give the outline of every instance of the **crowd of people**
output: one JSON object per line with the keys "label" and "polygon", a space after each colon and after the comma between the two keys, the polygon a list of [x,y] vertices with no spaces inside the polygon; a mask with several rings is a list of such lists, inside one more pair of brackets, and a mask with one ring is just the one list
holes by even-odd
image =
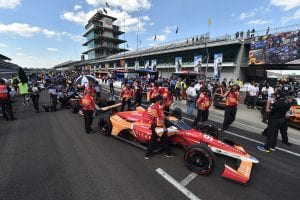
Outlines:
{"label": "crowd of people", "polygon": [[[141,106],[146,90],[146,98],[151,104],[148,108],[149,115],[156,119],[153,127],[162,127],[165,131],[159,136],[153,132],[145,157],[147,160],[152,153],[157,137],[160,137],[165,148],[167,157],[173,157],[168,145],[167,128],[164,122],[165,114],[168,114],[173,103],[185,100],[187,107],[186,114],[191,117],[196,109],[197,113],[192,126],[197,127],[201,123],[207,122],[209,117],[209,113],[214,97],[218,96],[223,98],[225,106],[224,118],[222,126],[222,132],[226,131],[236,118],[238,104],[241,102],[240,89],[243,85],[242,81],[238,79],[229,81],[225,78],[220,82],[205,80],[194,80],[178,78],[173,77],[168,79],[164,78],[159,78],[156,80],[150,80],[146,77],[141,79],[128,79],[123,81],[120,93],[121,107],[121,111],[124,111],[127,105],[127,110],[131,110],[137,106]],[[75,90],[81,91],[80,101],[81,111],[84,118],[85,130],[87,134],[93,133],[92,127],[93,117],[97,106],[97,102],[101,97],[101,84],[96,81],[89,81],[85,86],[76,85],[75,81],[80,74],[73,72],[71,73],[45,74],[32,74],[29,76],[13,80],[12,86],[17,89],[22,99],[24,106],[30,106],[29,100],[32,99],[33,109],[38,113],[40,109],[39,101],[41,89],[45,88],[49,94],[51,111],[56,112],[59,100],[62,108],[67,104],[67,99],[66,94]],[[262,84],[258,84],[253,81],[250,85],[246,87],[246,97],[244,102],[249,109],[256,109],[262,101],[266,102],[261,107],[263,117],[263,121],[268,123],[267,127],[263,133],[267,137],[265,145],[256,147],[257,149],[265,152],[269,152],[275,149],[276,145],[278,130],[280,130],[283,137],[282,142],[290,146],[287,135],[287,125],[286,114],[289,110],[291,103],[289,96],[299,95],[299,82],[279,82],[276,88],[271,87],[268,83]],[[2,79],[0,82],[0,98],[2,114],[3,118],[7,120],[15,120],[9,94],[10,89]],[[115,81],[111,76],[101,82],[108,84],[110,93],[111,100],[115,100],[115,92],[114,85]]]}

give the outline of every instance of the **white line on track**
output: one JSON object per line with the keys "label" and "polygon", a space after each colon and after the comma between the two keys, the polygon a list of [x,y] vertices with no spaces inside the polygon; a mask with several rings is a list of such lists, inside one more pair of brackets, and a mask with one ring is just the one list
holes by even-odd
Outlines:
{"label": "white line on track", "polygon": [[163,170],[161,168],[157,168],[156,171],[159,174],[166,180],[171,184],[177,189],[181,192],[188,198],[191,200],[200,200],[200,198],[195,195],[190,191],[182,185],[172,177]]}
{"label": "white line on track", "polygon": [[[265,144],[263,142],[253,139],[237,134],[230,131],[224,131],[227,133],[231,135],[233,135],[237,137],[239,137],[246,140],[251,141],[255,143],[261,144]],[[300,154],[298,153],[293,152],[279,147],[276,147],[276,149],[290,154],[294,155],[298,157],[300,157]],[[193,121],[194,120],[184,117],[183,118],[189,121]]]}
{"label": "white line on track", "polygon": [[197,177],[197,174],[193,172],[191,173],[185,178],[180,182],[181,185],[185,187],[186,186],[195,178]]}

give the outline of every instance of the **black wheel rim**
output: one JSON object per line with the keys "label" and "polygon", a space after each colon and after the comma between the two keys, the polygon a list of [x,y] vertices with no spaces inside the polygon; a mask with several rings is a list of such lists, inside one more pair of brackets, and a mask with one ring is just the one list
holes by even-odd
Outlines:
{"label": "black wheel rim", "polygon": [[213,158],[206,153],[206,152],[198,150],[191,150],[186,154],[185,158],[189,166],[192,167],[194,172],[201,174],[206,174],[210,173],[213,169],[213,162],[214,164]]}

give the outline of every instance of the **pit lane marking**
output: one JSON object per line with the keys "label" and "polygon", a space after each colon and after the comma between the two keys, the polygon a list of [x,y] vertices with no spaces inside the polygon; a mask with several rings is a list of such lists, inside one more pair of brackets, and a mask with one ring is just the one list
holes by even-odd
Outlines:
{"label": "pit lane marking", "polygon": [[185,178],[180,182],[181,185],[185,187],[186,186],[195,178],[197,177],[197,174],[193,172],[191,173]]}
{"label": "pit lane marking", "polygon": [[[255,143],[261,144],[265,144],[263,142],[253,139],[240,135],[237,134],[230,131],[225,131],[225,133],[227,133],[231,135],[233,135],[237,137],[239,137],[246,140],[251,141]],[[276,149],[290,154],[294,155],[298,157],[300,157],[300,154],[295,152],[290,151],[279,147],[276,147]],[[194,120],[184,117],[183,118],[189,121],[192,121],[193,123]]]}
{"label": "pit lane marking", "polygon": [[161,168],[157,168],[156,171],[159,175],[160,175],[171,184],[177,189],[185,195],[188,199],[193,200],[202,200],[190,191],[187,188],[177,181],[167,173],[163,170]]}

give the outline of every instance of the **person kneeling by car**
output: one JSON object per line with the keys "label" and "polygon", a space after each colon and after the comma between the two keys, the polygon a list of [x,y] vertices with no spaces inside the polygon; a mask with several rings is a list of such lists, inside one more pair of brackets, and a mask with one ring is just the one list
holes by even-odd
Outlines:
{"label": "person kneeling by car", "polygon": [[[164,155],[167,157],[172,157],[174,156],[171,152],[168,135],[167,134],[168,132],[164,122],[165,118],[163,108],[163,97],[160,95],[158,95],[155,100],[155,103],[150,106],[147,111],[150,116],[152,116],[153,120],[151,127],[152,133],[151,138],[148,145],[145,156],[145,159],[149,159],[154,149],[157,142],[158,137],[159,137],[164,149],[166,154]],[[161,127],[163,128],[163,132],[158,134],[155,130],[156,127]]]}
{"label": "person kneeling by car", "polygon": [[93,116],[95,108],[95,102],[93,96],[92,97],[93,93],[92,90],[87,90],[87,91],[84,96],[80,99],[80,103],[83,109],[84,117],[85,126],[85,130],[87,134],[91,134],[92,133],[92,129],[91,127],[93,120]]}

